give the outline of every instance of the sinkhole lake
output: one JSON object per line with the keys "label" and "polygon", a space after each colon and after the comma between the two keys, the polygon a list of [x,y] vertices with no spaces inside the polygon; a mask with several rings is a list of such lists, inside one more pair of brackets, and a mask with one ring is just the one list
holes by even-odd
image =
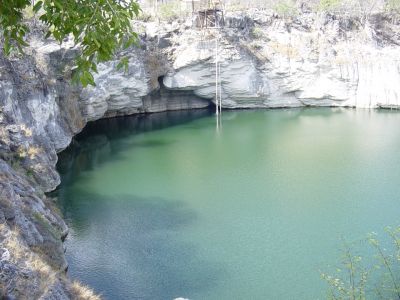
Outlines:
{"label": "sinkhole lake", "polygon": [[223,111],[221,126],[217,131],[215,115],[209,111],[185,111],[102,120],[89,125],[60,156],[58,167],[62,177],[62,183],[57,192],[61,209],[71,230],[66,242],[70,276],[88,284],[107,299],[174,299],[180,297],[191,299],[326,299],[327,284],[321,279],[320,271],[327,271],[341,260],[342,237],[350,241],[364,238],[371,231],[382,232],[385,226],[400,224],[400,112],[321,108],[305,109],[242,111]]}

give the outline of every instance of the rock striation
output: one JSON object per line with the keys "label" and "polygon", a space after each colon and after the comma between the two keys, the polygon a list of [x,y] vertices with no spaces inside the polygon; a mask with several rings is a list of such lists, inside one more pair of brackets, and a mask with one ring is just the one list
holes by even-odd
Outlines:
{"label": "rock striation", "polygon": [[172,38],[173,48],[172,71],[164,77],[164,85],[170,89],[193,90],[196,95],[208,99],[213,99],[215,92],[215,69],[214,65],[216,57],[215,42],[218,37],[220,50],[218,54],[221,65],[222,105],[226,108],[233,108],[313,106],[337,106],[367,108],[376,108],[380,106],[398,107],[400,91],[400,65],[399,54],[400,48],[399,23],[392,23],[390,18],[380,15],[375,16],[364,24],[357,20],[347,20],[328,15],[305,14],[294,20],[282,20],[272,13],[251,11],[241,15],[227,15],[227,28],[218,33],[211,31],[205,37],[204,33],[185,30]]}
{"label": "rock striation", "polygon": [[[41,40],[35,32],[29,38],[30,46],[23,57],[8,58],[0,57],[0,297],[4,295],[12,299],[61,299],[78,298],[84,293],[91,294],[77,283],[72,283],[65,275],[66,264],[62,241],[67,233],[67,227],[59,215],[52,199],[44,194],[55,189],[61,181],[56,170],[57,154],[69,145],[74,135],[81,131],[88,122],[108,117],[173,110],[205,108],[215,103],[215,63],[217,56],[214,44],[219,44],[218,59],[221,65],[221,78],[222,104],[224,108],[265,108],[315,106],[333,106],[367,108],[400,108],[400,24],[398,19],[382,14],[373,15],[367,21],[324,14],[305,13],[295,18],[284,19],[269,11],[250,10],[245,13],[227,13],[225,28],[219,31],[213,30],[200,31],[192,27],[192,20],[168,23],[159,22],[134,23],[142,34],[139,46],[118,54],[114,61],[98,66],[99,73],[95,76],[96,86],[83,89],[71,83],[71,62],[79,50],[67,42],[61,46],[49,40]],[[119,71],[115,68],[121,56],[130,58],[127,72]]]}

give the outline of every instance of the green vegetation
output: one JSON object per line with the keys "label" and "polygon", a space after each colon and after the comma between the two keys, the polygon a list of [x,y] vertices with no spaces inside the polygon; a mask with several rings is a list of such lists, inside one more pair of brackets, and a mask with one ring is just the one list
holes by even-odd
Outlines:
{"label": "green vegetation", "polygon": [[[322,278],[327,281],[329,288],[329,299],[357,299],[361,300],[370,299],[400,299],[400,284],[399,280],[400,262],[400,227],[394,228],[386,227],[386,237],[389,237],[389,247],[385,247],[382,243],[387,241],[379,241],[376,233],[370,233],[367,239],[373,257],[366,257],[364,260],[361,256],[352,254],[353,250],[345,241],[341,267],[337,269],[335,275],[322,274]],[[373,261],[373,265],[366,265],[369,261]]]}
{"label": "green vegetation", "polygon": [[296,16],[294,15],[298,14],[298,10],[295,3],[294,2],[290,0],[285,0],[287,1],[280,1],[274,5],[274,9],[280,16],[287,17]]}
{"label": "green vegetation", "polygon": [[[90,0],[43,0],[39,1],[29,0],[0,0],[0,34],[3,45],[3,51],[7,56],[16,51],[22,53],[23,47],[27,45],[26,36],[29,31],[29,25],[25,21],[25,17],[33,13],[48,29],[46,37],[54,37],[60,44],[71,35],[75,43],[80,45],[81,52],[76,59],[76,65],[74,69],[74,79],[81,82],[83,86],[94,85],[93,72],[97,72],[96,63],[104,62],[111,59],[116,51],[121,48],[126,48],[135,43],[137,39],[137,35],[131,27],[131,20],[139,14],[140,9],[137,2],[125,0],[100,0],[96,1]],[[121,61],[119,67],[127,67],[127,59]]]}
{"label": "green vegetation", "polygon": [[260,39],[264,36],[263,30],[258,26],[254,26],[256,27],[253,27],[252,32],[252,34],[255,38]]}
{"label": "green vegetation", "polygon": [[179,18],[180,5],[179,1],[172,1],[170,2],[164,3],[160,5],[158,11],[158,15],[160,18],[160,19],[168,21],[172,21],[178,18]]}
{"label": "green vegetation", "polygon": [[342,3],[342,0],[320,0],[318,8],[321,11],[332,11],[339,7]]}
{"label": "green vegetation", "polygon": [[387,0],[386,6],[387,10],[395,12],[400,13],[400,0]]}
{"label": "green vegetation", "polygon": [[54,239],[59,240],[61,237],[61,233],[57,231],[55,227],[51,225],[47,219],[43,216],[40,214],[35,212],[34,214],[33,212],[33,216],[37,224],[43,227],[46,231],[50,233]]}

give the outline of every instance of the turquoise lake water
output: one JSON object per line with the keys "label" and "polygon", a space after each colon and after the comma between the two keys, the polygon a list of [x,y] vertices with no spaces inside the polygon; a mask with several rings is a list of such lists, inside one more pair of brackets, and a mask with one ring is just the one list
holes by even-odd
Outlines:
{"label": "turquoise lake water", "polygon": [[66,242],[70,275],[91,286],[108,299],[173,299],[179,297],[191,299],[325,299],[327,286],[319,274],[329,270],[340,261],[341,238],[358,241],[372,231],[381,232],[385,226],[400,224],[400,113],[390,111],[349,110],[324,108],[311,109],[240,111],[222,112],[222,127],[217,132],[215,116],[209,111],[177,112],[104,120],[91,124],[60,157],[59,168],[62,175],[62,183],[58,191],[59,203],[71,230]]}

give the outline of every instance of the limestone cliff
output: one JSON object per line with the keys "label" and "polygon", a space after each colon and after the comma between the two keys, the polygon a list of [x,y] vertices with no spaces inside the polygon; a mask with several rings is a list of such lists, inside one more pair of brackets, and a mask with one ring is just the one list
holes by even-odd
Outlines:
{"label": "limestone cliff", "polygon": [[41,41],[35,33],[29,37],[30,46],[25,57],[0,58],[0,293],[19,299],[25,297],[51,299],[79,298],[80,293],[89,292],[70,282],[63,273],[66,267],[62,242],[68,230],[54,207],[54,202],[43,193],[55,190],[60,180],[55,168],[58,153],[68,146],[73,136],[83,129],[87,122],[107,117],[132,114],[207,107],[214,102],[215,82],[216,36],[220,48],[222,103],[224,108],[259,108],[313,106],[341,106],[367,108],[388,107],[397,108],[400,104],[400,23],[388,15],[375,15],[366,22],[351,18],[305,13],[293,19],[283,19],[271,12],[254,10],[243,13],[227,14],[225,29],[202,31],[193,28],[191,20],[171,23],[135,23],[141,34],[140,45],[119,54],[130,57],[128,73],[116,70],[117,60],[98,66],[99,72],[95,77],[97,86],[84,89],[70,83],[71,62],[78,49],[67,43],[60,46],[51,41]]}
{"label": "limestone cliff", "polygon": [[[382,106],[398,106],[400,102],[400,63],[399,59],[400,47],[399,24],[392,24],[390,19],[381,15],[377,15],[365,24],[349,19],[341,19],[334,16],[324,15],[305,14],[294,20],[282,20],[272,13],[254,11],[242,16],[228,15],[227,26],[220,34],[219,57],[221,64],[222,106],[228,108],[313,106],[338,106],[372,108]],[[202,38],[201,33],[184,30],[180,34],[176,34],[171,38],[173,45],[173,70],[164,77],[164,84],[171,89],[194,89],[195,95],[213,100],[215,92],[215,69],[212,65],[215,59],[214,32]]]}
{"label": "limestone cliff", "polygon": [[96,110],[101,113],[105,110],[129,113],[145,110],[146,102],[139,98],[158,86],[155,77],[160,75],[164,87],[172,91],[191,91],[200,98],[215,102],[215,79],[216,41],[218,37],[218,59],[221,65],[222,106],[226,108],[256,108],[314,106],[336,106],[366,108],[389,107],[397,107],[400,103],[400,72],[399,52],[400,48],[400,23],[390,16],[378,14],[363,22],[355,18],[342,18],[333,15],[306,13],[294,19],[283,19],[271,12],[254,10],[243,13],[227,14],[225,27],[220,30],[198,30],[192,28],[192,22],[167,24],[151,23],[140,24],[145,32],[145,38],[143,49],[129,52],[130,60],[130,74],[122,75],[111,68],[115,62],[103,67],[97,78],[100,83],[97,87],[86,90],[83,98],[88,105],[88,116]]}

